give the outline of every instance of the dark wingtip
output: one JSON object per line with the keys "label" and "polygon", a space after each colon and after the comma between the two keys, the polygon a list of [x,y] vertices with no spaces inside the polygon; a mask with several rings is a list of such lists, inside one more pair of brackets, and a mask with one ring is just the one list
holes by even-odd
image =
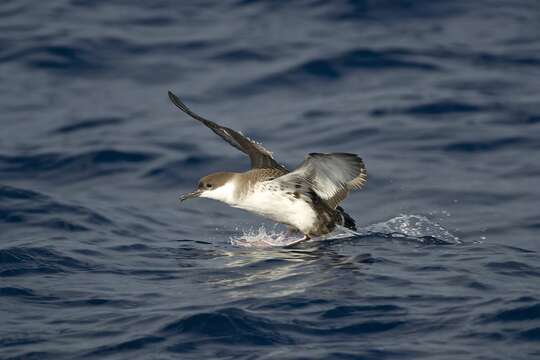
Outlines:
{"label": "dark wingtip", "polygon": [[210,121],[206,119],[195,113],[191,110],[173,93],[169,90],[168,95],[172,103],[181,110],[185,113],[197,120],[202,122],[206,124],[205,125],[209,126]]}
{"label": "dark wingtip", "polygon": [[178,106],[179,98],[173,93],[169,90],[168,93],[169,98],[173,103],[174,104]]}
{"label": "dark wingtip", "polygon": [[193,117],[198,118],[199,116],[191,111],[179,98],[178,96],[177,96],[169,90],[168,93],[169,98],[174,105],[184,112]]}

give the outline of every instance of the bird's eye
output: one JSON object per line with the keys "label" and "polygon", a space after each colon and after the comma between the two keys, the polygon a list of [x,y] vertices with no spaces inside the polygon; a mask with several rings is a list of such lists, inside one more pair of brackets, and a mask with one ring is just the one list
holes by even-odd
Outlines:
{"label": "bird's eye", "polygon": [[208,188],[211,188],[212,186],[212,185],[208,183],[209,184],[206,184],[207,189]]}

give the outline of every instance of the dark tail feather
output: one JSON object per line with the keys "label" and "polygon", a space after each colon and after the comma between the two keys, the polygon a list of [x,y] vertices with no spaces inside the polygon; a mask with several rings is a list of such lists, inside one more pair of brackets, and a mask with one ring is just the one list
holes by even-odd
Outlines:
{"label": "dark tail feather", "polygon": [[336,209],[340,214],[342,219],[342,223],[341,225],[351,230],[356,231],[357,231],[355,220],[348,214],[345,211],[342,207],[338,206]]}

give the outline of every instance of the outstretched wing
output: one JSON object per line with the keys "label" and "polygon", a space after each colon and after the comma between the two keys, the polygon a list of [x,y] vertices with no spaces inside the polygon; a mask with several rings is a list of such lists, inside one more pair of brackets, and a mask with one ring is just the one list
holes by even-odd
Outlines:
{"label": "outstretched wing", "polygon": [[181,110],[193,118],[201,122],[209,128],[228,143],[249,156],[251,161],[251,169],[262,168],[277,168],[286,171],[288,170],[274,160],[271,153],[259,144],[246,137],[234,130],[220,125],[214,122],[204,118],[190,110],[179,98],[170,91],[169,90],[168,94],[171,101]]}
{"label": "outstretched wing", "polygon": [[361,188],[367,180],[367,172],[361,158],[354,154],[342,153],[327,154],[311,153],[299,167],[290,173],[277,179],[290,185],[291,184],[298,188],[302,187],[303,183],[307,183],[317,194],[322,199],[332,208],[336,208],[339,203],[347,196],[350,190]]}

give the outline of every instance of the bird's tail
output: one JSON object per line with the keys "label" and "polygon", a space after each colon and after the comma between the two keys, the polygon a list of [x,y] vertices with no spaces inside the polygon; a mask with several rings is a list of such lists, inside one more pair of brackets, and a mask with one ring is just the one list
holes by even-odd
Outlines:
{"label": "bird's tail", "polygon": [[340,215],[342,221],[340,225],[341,225],[351,230],[356,231],[357,231],[355,220],[348,214],[345,211],[342,207],[338,206],[336,209]]}

